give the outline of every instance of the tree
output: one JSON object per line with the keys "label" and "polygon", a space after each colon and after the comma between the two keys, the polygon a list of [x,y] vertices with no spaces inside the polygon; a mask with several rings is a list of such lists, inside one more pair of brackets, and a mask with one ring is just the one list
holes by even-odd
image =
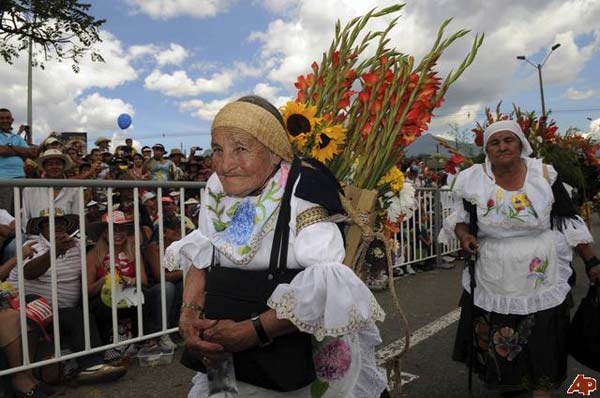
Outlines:
{"label": "tree", "polygon": [[74,0],[0,0],[0,55],[7,63],[12,64],[29,45],[30,39],[38,51],[34,54],[33,63],[44,69],[44,62],[56,57],[59,61],[70,60],[74,71],[79,72],[79,60],[88,53],[92,61],[104,62],[102,56],[94,49],[94,45],[101,42],[99,34],[99,29],[107,20],[95,18],[87,13],[92,5]]}
{"label": "tree", "polygon": [[454,122],[448,124],[450,131],[447,132],[447,134],[453,136],[455,141],[455,148],[461,153],[467,156],[473,156],[477,154],[473,142],[472,134],[469,129],[462,129],[461,131],[459,124]]}

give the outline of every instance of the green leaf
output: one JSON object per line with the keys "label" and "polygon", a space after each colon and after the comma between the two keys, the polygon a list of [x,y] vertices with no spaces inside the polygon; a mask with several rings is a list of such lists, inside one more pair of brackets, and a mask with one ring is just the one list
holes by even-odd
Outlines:
{"label": "green leaf", "polygon": [[251,247],[247,245],[240,247],[239,251],[241,255],[245,255],[251,252]]}
{"label": "green leaf", "polygon": [[321,398],[325,394],[329,387],[329,383],[318,378],[311,384],[311,398]]}
{"label": "green leaf", "polygon": [[229,223],[216,220],[213,219],[213,223],[214,227],[217,232],[221,232],[225,230],[229,225]]}
{"label": "green leaf", "polygon": [[227,210],[226,215],[231,218],[235,213],[237,209],[239,206],[240,202],[236,202],[234,205]]}

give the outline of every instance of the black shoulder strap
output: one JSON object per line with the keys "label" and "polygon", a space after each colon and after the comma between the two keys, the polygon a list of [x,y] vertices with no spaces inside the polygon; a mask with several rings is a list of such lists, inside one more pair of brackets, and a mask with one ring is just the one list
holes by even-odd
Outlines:
{"label": "black shoulder strap", "polygon": [[281,200],[278,218],[275,230],[269,265],[270,273],[275,274],[276,269],[282,270],[286,269],[287,263],[288,246],[289,238],[289,223],[291,216],[291,198],[294,185],[299,175],[300,171],[301,162],[298,157],[294,157],[288,176],[283,196]]}
{"label": "black shoulder strap", "polygon": [[562,180],[559,175],[552,186],[552,192],[554,197],[554,201],[551,212],[551,228],[554,230],[563,231],[566,220],[575,218],[578,214],[577,209],[563,184]]}
{"label": "black shoulder strap", "polygon": [[476,237],[477,237],[478,232],[477,217],[477,211],[476,206],[472,203],[464,199],[463,200],[463,204],[464,208],[469,214],[469,233]]}

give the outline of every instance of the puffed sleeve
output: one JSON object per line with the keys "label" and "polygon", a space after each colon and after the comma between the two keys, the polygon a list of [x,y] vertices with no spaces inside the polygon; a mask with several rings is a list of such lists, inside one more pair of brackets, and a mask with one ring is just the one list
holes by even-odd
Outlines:
{"label": "puffed sleeve", "polygon": [[[199,215],[199,228],[194,231],[180,240],[173,243],[166,249],[164,259],[166,268],[170,271],[181,269],[187,272],[192,265],[199,269],[207,268],[211,265],[213,253],[213,244],[207,236],[206,220],[207,216],[206,200],[207,192],[203,190]],[[212,176],[207,184],[215,182]]]}
{"label": "puffed sleeve", "polygon": [[268,301],[268,305],[276,311],[279,319],[289,319],[299,330],[312,334],[319,342],[326,336],[342,336],[369,327],[376,321],[383,321],[386,315],[370,291],[351,269],[342,263],[345,253],[343,239],[337,226],[330,222],[319,222],[303,228],[295,237],[294,252],[297,262],[305,269],[288,284],[279,284]]}
{"label": "puffed sleeve", "polygon": [[449,244],[451,240],[457,239],[454,232],[455,228],[458,223],[469,223],[469,213],[464,208],[462,191],[464,187],[464,175],[459,174],[453,184],[453,200],[450,214],[443,220],[443,224],[438,237],[438,242],[445,244]]}
{"label": "puffed sleeve", "polygon": [[213,246],[209,239],[199,230],[195,230],[184,238],[169,245],[165,251],[164,261],[166,270],[172,271],[181,269],[187,272],[192,265],[199,269],[203,269],[209,267],[211,263],[213,251]]}
{"label": "puffed sleeve", "polygon": [[593,243],[593,238],[584,220],[579,216],[575,216],[577,217],[566,219],[564,221],[564,226],[562,231],[568,243],[572,248],[580,244]]}

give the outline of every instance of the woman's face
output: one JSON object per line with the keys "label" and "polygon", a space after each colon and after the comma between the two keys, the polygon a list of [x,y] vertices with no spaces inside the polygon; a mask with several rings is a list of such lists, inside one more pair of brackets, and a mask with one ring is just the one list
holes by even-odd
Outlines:
{"label": "woman's face", "polygon": [[505,166],[513,164],[517,162],[521,155],[522,145],[518,137],[512,131],[502,131],[495,133],[490,137],[486,146],[486,151],[492,165],[493,166]]}
{"label": "woman's face", "polygon": [[[120,247],[126,243],[128,237],[132,232],[132,224],[113,224],[114,228],[114,247]],[[104,231],[104,237],[108,243],[108,230]]]}
{"label": "woman's face", "polygon": [[212,165],[222,183],[225,193],[234,196],[246,196],[261,188],[281,160],[278,156],[274,155],[261,143],[251,135],[238,129],[218,128],[212,133],[212,146],[213,152]]}
{"label": "woman's face", "polygon": [[144,160],[145,159],[141,156],[136,156],[132,159],[134,160],[134,165],[139,168],[140,167],[142,167]]}

